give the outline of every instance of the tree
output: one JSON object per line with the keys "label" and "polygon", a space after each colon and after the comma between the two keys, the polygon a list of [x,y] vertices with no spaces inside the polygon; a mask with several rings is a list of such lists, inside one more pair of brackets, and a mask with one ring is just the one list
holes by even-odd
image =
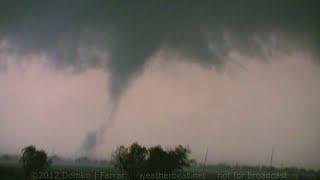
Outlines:
{"label": "tree", "polygon": [[146,163],[147,165],[146,170],[147,168],[147,172],[151,173],[162,172],[167,173],[171,173],[176,170],[181,169],[184,167],[188,167],[193,161],[188,158],[188,154],[192,152],[187,148],[180,145],[173,150],[166,150],[168,151],[163,150],[161,146],[157,146],[149,148],[148,153],[149,151],[149,156]]}
{"label": "tree", "polygon": [[191,153],[189,149],[184,147],[180,145],[173,150],[165,150],[160,146],[155,146],[148,149],[142,146],[137,143],[133,143],[129,148],[122,146],[116,149],[112,156],[112,160],[115,166],[116,167],[127,172],[128,176],[132,179],[139,179],[137,175],[144,173],[171,173],[181,168],[189,166],[192,162],[187,155]]}
{"label": "tree", "polygon": [[42,150],[38,150],[33,146],[28,146],[22,149],[22,156],[20,160],[21,160],[23,169],[24,169],[27,176],[29,177],[32,172],[41,171],[43,171],[47,169],[51,163],[51,159],[50,161],[47,157],[47,154]]}
{"label": "tree", "polygon": [[115,166],[120,169],[126,171],[129,177],[133,179],[137,179],[138,174],[140,174],[143,172],[146,159],[147,155],[147,150],[146,148],[141,146],[137,143],[134,143],[128,148],[121,146],[113,153],[112,160]]}

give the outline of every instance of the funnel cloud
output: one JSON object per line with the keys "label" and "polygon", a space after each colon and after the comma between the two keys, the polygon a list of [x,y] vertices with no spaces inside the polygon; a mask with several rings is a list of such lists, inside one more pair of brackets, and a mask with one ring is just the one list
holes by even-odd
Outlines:
{"label": "funnel cloud", "polygon": [[135,1],[114,0],[100,1],[73,0],[69,1],[45,1],[41,0],[23,1],[5,1],[0,1],[0,69],[2,73],[6,72],[9,64],[13,62],[21,67],[35,60],[29,57],[35,54],[44,56],[40,63],[57,72],[83,73],[91,69],[100,69],[109,73],[108,80],[108,94],[111,105],[105,120],[95,129],[87,134],[80,148],[79,152],[84,155],[91,155],[103,141],[103,136],[115,117],[123,96],[136,79],[141,76],[157,54],[161,54],[164,60],[170,63],[179,62],[198,65],[206,69],[216,69],[223,72],[228,63],[240,65],[246,61],[239,56],[263,62],[269,62],[270,57],[274,57],[281,53],[289,56],[301,52],[307,53],[313,57],[315,64],[319,63],[320,37],[320,24],[319,1],[308,1],[308,3],[301,1],[255,1],[251,0],[239,1],[174,1],[170,0],[156,1],[139,0]]}

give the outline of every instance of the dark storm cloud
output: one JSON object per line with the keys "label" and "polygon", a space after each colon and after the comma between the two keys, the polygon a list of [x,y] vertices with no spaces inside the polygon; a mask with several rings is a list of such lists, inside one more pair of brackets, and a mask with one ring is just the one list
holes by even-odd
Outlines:
{"label": "dark storm cloud", "polygon": [[[227,55],[229,48],[235,48],[243,52],[255,55],[263,53],[263,49],[252,41],[252,35],[258,34],[263,42],[267,42],[269,32],[280,32],[284,35],[297,40],[307,40],[310,47],[318,48],[320,43],[318,34],[320,33],[318,8],[320,3],[316,1],[211,1],[76,1],[1,1],[0,18],[0,38],[12,41],[19,53],[38,52],[44,52],[53,57],[52,65],[62,68],[70,66],[82,69],[89,67],[101,67],[105,64],[103,59],[92,56],[85,59],[81,58],[83,54],[79,53],[79,45],[108,51],[109,57],[107,67],[112,74],[111,83],[111,94],[113,98],[118,99],[124,89],[128,86],[130,79],[141,72],[149,57],[161,48],[190,57],[199,63],[217,65],[223,64],[222,57]],[[227,43],[223,35],[224,30],[233,38],[232,44]],[[214,44],[214,50],[210,47],[210,43]]]}

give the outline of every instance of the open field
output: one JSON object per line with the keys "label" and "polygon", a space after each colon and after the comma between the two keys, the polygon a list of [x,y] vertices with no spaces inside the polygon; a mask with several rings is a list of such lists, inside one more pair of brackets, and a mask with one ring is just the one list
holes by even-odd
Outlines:
{"label": "open field", "polygon": [[[154,174],[155,175],[147,174],[141,176],[141,179],[198,179],[219,180],[238,179],[242,180],[249,179],[286,179],[291,180],[295,179],[300,180],[318,180],[320,177],[320,171],[308,170],[294,168],[272,169],[273,170],[256,167],[243,166],[241,167],[234,167],[218,165],[210,165],[212,166],[200,167],[195,167],[189,168],[171,175],[167,175],[169,178],[164,178],[166,174]],[[31,179],[63,179],[67,180],[90,179],[128,179],[125,173],[120,171],[109,165],[101,166],[103,165],[95,165],[67,164],[63,165],[53,165],[45,172],[33,173]],[[19,163],[1,163],[0,164],[0,180],[20,180],[25,179],[23,170]]]}

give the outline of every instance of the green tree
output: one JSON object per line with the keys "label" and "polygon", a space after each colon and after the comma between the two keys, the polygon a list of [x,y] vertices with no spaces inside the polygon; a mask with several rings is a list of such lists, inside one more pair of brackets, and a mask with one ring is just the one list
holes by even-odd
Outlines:
{"label": "green tree", "polygon": [[113,153],[112,160],[115,166],[120,169],[126,171],[128,175],[131,179],[137,179],[138,174],[140,174],[143,172],[145,163],[146,161],[147,153],[148,153],[146,148],[141,146],[137,143],[133,143],[129,148],[122,146],[121,146]]}
{"label": "green tree", "polygon": [[38,150],[33,146],[28,146],[22,149],[22,156],[20,160],[21,160],[23,169],[24,169],[27,177],[29,177],[32,172],[43,171],[44,171],[48,168],[51,163],[51,162],[48,158],[46,153],[42,150]]}
{"label": "green tree", "polygon": [[160,146],[156,146],[148,148],[141,146],[137,143],[133,143],[130,147],[126,147],[122,146],[116,149],[112,156],[112,160],[115,166],[120,169],[125,171],[131,179],[139,179],[139,174],[148,173],[171,173],[176,170],[181,169],[190,165],[193,161],[188,158],[188,155],[191,153],[189,149],[184,147],[180,145],[173,150],[165,150]]}

